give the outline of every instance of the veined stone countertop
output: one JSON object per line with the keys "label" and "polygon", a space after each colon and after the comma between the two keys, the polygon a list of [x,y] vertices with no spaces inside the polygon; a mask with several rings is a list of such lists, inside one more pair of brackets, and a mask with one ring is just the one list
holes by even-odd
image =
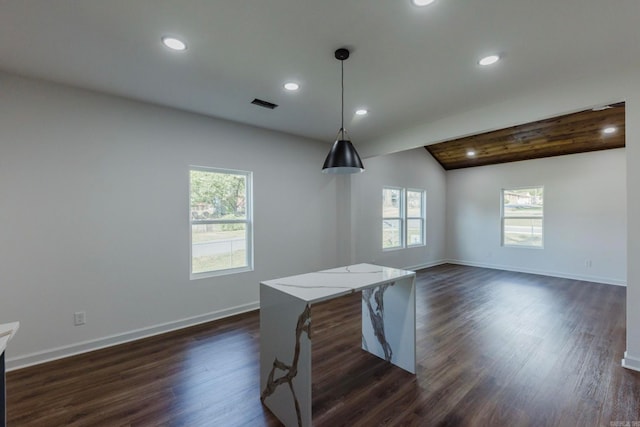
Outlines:
{"label": "veined stone countertop", "polygon": [[0,324],[0,354],[2,354],[5,350],[8,342],[15,334],[19,327],[19,322],[11,322],[13,323]]}
{"label": "veined stone countertop", "polygon": [[414,276],[416,272],[363,263],[354,265],[287,277],[261,282],[262,284],[279,290],[309,303],[314,303],[359,291],[373,286],[377,286],[403,279],[409,277]]}

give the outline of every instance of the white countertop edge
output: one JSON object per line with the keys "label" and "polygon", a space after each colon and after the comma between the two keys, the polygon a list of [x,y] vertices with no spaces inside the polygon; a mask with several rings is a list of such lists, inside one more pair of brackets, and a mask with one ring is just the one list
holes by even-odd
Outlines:
{"label": "white countertop edge", "polygon": [[[398,272],[400,276],[387,280],[390,282],[402,278],[410,277],[416,275],[415,271],[405,270],[395,268],[376,265],[365,263],[361,263],[352,265],[318,271],[306,273],[268,280],[262,281],[259,283],[267,285],[276,284],[283,281],[289,282],[293,279],[305,276],[320,274],[372,274],[381,273],[380,269],[392,270]],[[356,268],[363,268],[364,266],[374,271],[348,271],[349,269]]]}
{"label": "white countertop edge", "polygon": [[[414,271],[404,270],[364,263],[297,275],[260,282],[260,286],[267,286],[309,303],[315,303],[361,291],[367,288],[379,286],[399,280],[403,280],[417,276]],[[392,277],[386,277],[366,283],[361,282],[354,285],[341,279],[354,275],[358,276],[370,274],[380,275],[386,272],[392,273]],[[333,275],[338,279],[338,283],[332,285],[324,279]],[[308,282],[309,279],[317,279],[322,278],[317,284]]]}
{"label": "white countertop edge", "polygon": [[19,328],[19,322],[10,322],[12,323],[0,324],[0,355],[5,351],[8,341],[11,340],[16,333]]}

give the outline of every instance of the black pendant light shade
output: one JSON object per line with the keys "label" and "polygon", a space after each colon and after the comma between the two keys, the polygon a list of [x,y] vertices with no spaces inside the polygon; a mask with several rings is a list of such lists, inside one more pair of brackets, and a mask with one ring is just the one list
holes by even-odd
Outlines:
{"label": "black pendant light shade", "polygon": [[338,139],[334,143],[325,161],[322,169],[323,173],[336,174],[349,174],[364,172],[364,167],[358,154],[350,140],[342,139]]}
{"label": "black pendant light shade", "polygon": [[342,95],[341,100],[342,104],[341,115],[342,124],[337,137],[323,165],[322,172],[330,174],[350,174],[363,172],[364,168],[361,159],[350,140],[346,136],[346,131],[344,128],[344,72],[343,61],[349,57],[349,50],[342,48],[335,51],[335,58],[341,61],[341,69]]}

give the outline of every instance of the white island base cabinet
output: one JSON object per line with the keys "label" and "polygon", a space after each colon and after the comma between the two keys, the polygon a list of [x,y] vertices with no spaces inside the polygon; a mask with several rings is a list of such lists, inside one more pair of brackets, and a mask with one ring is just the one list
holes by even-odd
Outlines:
{"label": "white island base cabinet", "polygon": [[261,400],[285,426],[312,426],[311,334],[312,322],[310,309],[313,304],[357,292],[362,292],[362,348],[367,351],[411,373],[416,373],[415,339],[415,272],[367,264],[359,264],[344,267],[262,282],[260,286],[260,354]]}

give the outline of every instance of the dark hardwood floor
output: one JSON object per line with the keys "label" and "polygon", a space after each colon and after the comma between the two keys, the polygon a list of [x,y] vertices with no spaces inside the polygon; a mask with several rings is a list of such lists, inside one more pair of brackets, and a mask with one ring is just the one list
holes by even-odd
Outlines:
{"label": "dark hardwood floor", "polygon": [[[635,420],[640,426],[640,374],[620,367],[625,347],[625,288],[556,278],[452,265],[444,265],[419,271],[417,281],[417,305],[418,371],[415,377],[360,350],[360,294],[356,294],[312,307],[314,425],[323,426],[633,426]],[[280,423],[259,403],[259,315],[254,312],[9,373],[7,377],[8,426],[276,426]]]}

